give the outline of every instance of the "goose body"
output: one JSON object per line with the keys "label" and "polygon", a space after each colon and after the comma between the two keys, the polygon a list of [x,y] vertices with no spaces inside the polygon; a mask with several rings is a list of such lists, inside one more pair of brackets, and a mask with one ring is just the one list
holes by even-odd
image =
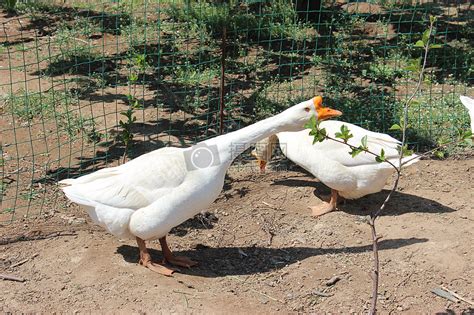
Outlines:
{"label": "goose body", "polygon": [[[394,171],[393,167],[387,163],[376,163],[374,156],[365,152],[361,153],[354,158],[349,154],[350,148],[346,145],[329,140],[313,144],[313,138],[307,129],[299,132],[283,132],[278,134],[280,144],[285,143],[286,150],[285,155],[294,162],[311,173],[330,188],[338,191],[339,195],[347,199],[356,199],[372,193],[380,192],[385,185],[388,178]],[[367,135],[367,143],[370,151],[378,153],[384,148],[386,159],[398,166],[398,152],[397,147],[401,142],[388,135],[370,131],[355,125],[338,121],[321,122],[320,127],[326,129],[328,135],[332,137],[339,131],[342,125],[346,125],[354,136],[347,142],[352,145],[359,146],[363,137]],[[405,160],[413,159],[415,155],[403,158]]]}
{"label": "goose body", "polygon": [[471,130],[474,137],[474,99],[471,98],[467,96],[460,96],[460,99],[462,103],[466,108],[468,111],[468,113],[470,118],[471,126]]}
{"label": "goose body", "polygon": [[186,169],[185,155],[186,149],[174,148],[164,148],[143,155],[129,162],[119,166],[103,169],[91,174],[75,179],[70,179],[60,182],[71,186],[64,187],[63,191],[70,200],[83,206],[95,223],[103,227],[112,234],[120,238],[133,238],[138,237],[145,240],[160,238],[166,235],[172,228],[197,214],[216,199],[222,188],[227,165],[218,165],[203,169],[198,169],[190,171]]}
{"label": "goose body", "polygon": [[[337,196],[339,195],[347,199],[356,199],[382,190],[388,178],[394,171],[393,167],[387,163],[378,163],[373,155],[363,152],[353,158],[349,153],[350,149],[347,145],[330,140],[319,142],[313,144],[314,137],[309,135],[309,129],[296,132],[281,132],[277,134],[281,149],[286,157],[312,174],[326,185],[332,189],[331,203],[321,208],[312,207],[314,215],[320,215],[336,209]],[[353,137],[348,140],[349,145],[359,146],[363,137],[367,136],[368,147],[371,152],[378,153],[383,149],[387,160],[396,165],[399,165],[398,148],[401,142],[388,135],[370,131],[349,123],[337,121],[324,121],[320,123],[320,128],[325,128],[328,135],[334,138],[336,133],[340,131],[342,125],[347,125]],[[410,161],[407,165],[416,162],[418,157],[414,154],[404,158],[401,162]]]}
{"label": "goose body", "polygon": [[167,275],[171,274],[173,270],[152,262],[145,246],[144,240],[159,239],[166,261],[176,265],[190,267],[196,263],[184,257],[174,257],[167,245],[165,237],[172,228],[192,217],[210,205],[217,197],[222,189],[226,172],[234,159],[253,143],[281,131],[295,131],[303,129],[304,124],[313,116],[323,119],[341,115],[339,111],[323,108],[321,96],[293,106],[281,113],[234,132],[207,140],[188,148],[162,148],[143,155],[120,166],[103,169],[76,179],[68,179],[61,181],[65,195],[72,201],[85,208],[92,220],[114,235],[121,238],[136,238],[140,251],[140,263],[154,271]]}

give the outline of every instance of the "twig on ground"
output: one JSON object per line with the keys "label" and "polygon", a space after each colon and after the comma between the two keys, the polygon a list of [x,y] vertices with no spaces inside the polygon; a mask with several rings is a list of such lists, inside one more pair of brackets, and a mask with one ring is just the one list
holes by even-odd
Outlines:
{"label": "twig on ground", "polygon": [[61,232],[56,232],[45,235],[21,235],[9,238],[4,238],[0,239],[0,245],[4,245],[22,241],[42,240],[56,237],[65,236],[74,236],[78,234],[74,232],[63,231]]}
{"label": "twig on ground", "polygon": [[[287,304],[285,302],[279,299],[273,297],[267,294],[260,291],[256,290],[252,288],[249,288],[249,290],[259,294],[266,297],[266,298],[270,299],[274,301],[276,301],[283,304]],[[238,280],[243,283],[245,283],[248,278],[246,280],[242,280],[235,276],[233,278],[237,279]]]}
{"label": "twig on ground", "polygon": [[34,255],[28,258],[22,260],[16,263],[9,266],[9,268],[13,268],[21,265],[38,256],[40,254],[36,253]]}
{"label": "twig on ground", "polygon": [[401,285],[406,283],[411,277],[415,272],[416,271],[412,271],[411,273],[399,282],[396,286],[396,287],[400,287]]}
{"label": "twig on ground", "polygon": [[333,294],[322,292],[323,291],[313,290],[315,291],[311,292],[311,294],[323,297],[329,297],[333,296]]}
{"label": "twig on ground", "polygon": [[273,209],[277,209],[277,207],[271,204],[264,201],[262,201],[263,204]]}
{"label": "twig on ground", "polygon": [[452,295],[456,298],[469,304],[472,306],[474,306],[474,302],[470,300],[464,298],[458,294],[448,289],[443,286],[441,286],[441,288]]}
{"label": "twig on ground", "polygon": [[20,282],[22,282],[26,281],[25,279],[11,275],[4,274],[0,274],[0,279],[5,280]]}

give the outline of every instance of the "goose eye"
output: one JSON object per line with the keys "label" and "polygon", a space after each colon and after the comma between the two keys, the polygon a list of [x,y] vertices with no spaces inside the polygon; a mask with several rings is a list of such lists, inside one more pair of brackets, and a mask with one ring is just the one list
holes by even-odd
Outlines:
{"label": "goose eye", "polygon": [[309,113],[310,109],[309,107],[305,107],[304,109],[307,113],[308,111]]}

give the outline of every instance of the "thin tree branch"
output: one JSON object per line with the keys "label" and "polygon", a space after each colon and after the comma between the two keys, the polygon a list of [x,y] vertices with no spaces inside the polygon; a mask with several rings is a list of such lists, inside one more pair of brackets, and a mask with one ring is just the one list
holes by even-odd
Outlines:
{"label": "thin tree branch", "polygon": [[372,297],[371,306],[369,314],[376,314],[377,309],[378,289],[379,279],[380,275],[379,268],[378,245],[379,236],[377,235],[375,223],[376,219],[384,209],[387,203],[389,202],[392,195],[397,189],[401,174],[404,151],[403,149],[406,143],[406,132],[408,121],[408,109],[411,102],[420,89],[426,66],[430,44],[429,44],[431,35],[432,35],[435,19],[430,17],[429,35],[425,44],[424,51],[423,63],[415,89],[404,105],[403,110],[403,119],[401,149],[399,155],[399,162],[397,167],[392,164],[391,165],[395,167],[396,173],[396,179],[390,192],[379,209],[372,214],[369,223],[371,230],[373,245],[374,268],[372,276]]}
{"label": "thin tree branch", "polygon": [[[327,139],[344,144],[351,148],[352,149],[357,149],[359,148],[355,146],[343,141],[336,138],[331,137],[326,135],[326,139]],[[374,153],[367,149],[362,149],[362,151],[372,155],[376,157],[379,157],[379,154]],[[398,169],[398,167],[394,164],[391,162],[387,160],[383,161],[391,165],[393,168]]]}

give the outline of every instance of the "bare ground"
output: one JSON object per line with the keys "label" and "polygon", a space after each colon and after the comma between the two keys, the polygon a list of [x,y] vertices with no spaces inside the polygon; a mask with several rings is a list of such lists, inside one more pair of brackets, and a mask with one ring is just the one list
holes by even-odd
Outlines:
{"label": "bare ground", "polygon": [[[225,189],[206,214],[185,223],[172,231],[169,240],[175,252],[199,261],[199,266],[176,274],[170,278],[157,275],[137,264],[138,250],[135,242],[118,240],[91,224],[85,213],[73,205],[50,213],[46,218],[20,221],[1,227],[2,241],[0,259],[0,272],[24,278],[24,282],[0,281],[0,311],[5,312],[81,312],[98,311],[102,312],[227,313],[289,313],[335,311],[344,313],[367,311],[371,294],[372,255],[369,226],[364,221],[367,214],[381,203],[387,191],[341,205],[341,210],[319,218],[312,218],[305,206],[320,202],[319,194],[328,192],[327,188],[297,169],[259,174],[248,168],[232,168]],[[379,307],[380,313],[395,313],[474,312],[466,302],[454,303],[430,293],[433,288],[444,286],[470,300],[474,300],[473,211],[474,160],[472,155],[443,161],[424,160],[408,168],[403,176],[400,188],[378,223],[378,232],[384,236],[380,243],[381,277]],[[158,261],[161,257],[158,243],[152,243],[153,254]],[[328,287],[325,282],[337,275],[341,280]],[[59,231],[74,231],[73,235],[50,234]],[[11,267],[25,259],[29,259],[19,266]],[[46,239],[36,239],[39,235],[50,236]]]}

